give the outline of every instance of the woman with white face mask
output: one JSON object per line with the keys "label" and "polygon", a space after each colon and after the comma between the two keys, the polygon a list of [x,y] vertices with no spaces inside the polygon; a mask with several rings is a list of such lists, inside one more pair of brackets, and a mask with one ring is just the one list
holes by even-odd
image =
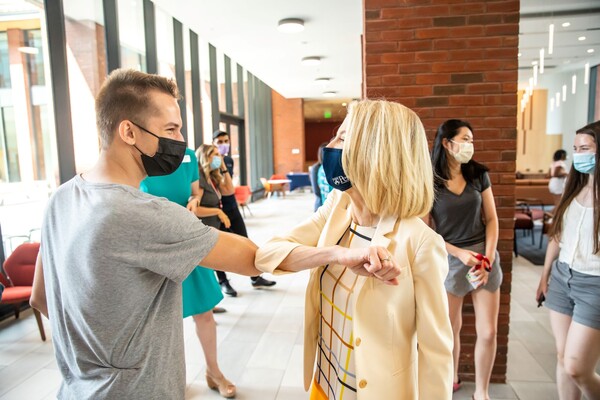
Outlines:
{"label": "woman with white face mask", "polygon": [[472,129],[469,122],[453,119],[443,123],[438,129],[433,148],[432,160],[435,176],[436,197],[430,216],[430,224],[444,238],[448,254],[449,270],[445,283],[449,304],[449,312],[454,335],[454,376],[453,391],[459,390],[461,384],[458,374],[458,365],[460,353],[460,332],[462,324],[462,308],[464,296],[471,291],[476,318],[477,340],[475,346],[475,369],[476,385],[473,399],[489,399],[489,384],[496,351],[496,334],[502,273],[497,252],[498,230],[498,221],[487,167],[471,159],[474,153]]}
{"label": "woman with white face mask", "polygon": [[581,399],[582,395],[591,400],[600,400],[600,377],[594,370],[600,359],[600,205],[598,197],[600,193],[600,172],[596,165],[600,156],[598,145],[600,138],[600,120],[578,130],[575,135],[573,165],[569,173],[563,195],[554,212],[553,223],[549,233],[550,240],[548,245],[542,274],[536,296],[538,303],[545,301],[545,306],[550,309],[550,320],[557,350],[557,384],[560,400]]}

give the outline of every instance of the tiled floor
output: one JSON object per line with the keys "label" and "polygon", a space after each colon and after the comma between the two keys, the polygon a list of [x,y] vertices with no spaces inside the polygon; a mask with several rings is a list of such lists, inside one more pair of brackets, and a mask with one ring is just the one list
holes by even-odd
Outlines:
{"label": "tiled floor", "polygon": [[[238,399],[273,400],[292,400],[309,398],[302,388],[302,343],[303,297],[308,273],[275,277],[278,285],[268,290],[253,290],[249,278],[231,275],[232,284],[239,292],[239,298],[225,298],[221,305],[229,312],[217,315],[220,365],[226,376],[238,385]],[[547,400],[557,399],[554,374],[555,358],[553,341],[546,309],[537,309],[533,299],[541,269],[518,257],[514,262],[508,366],[508,384],[492,386],[491,395],[493,399]],[[11,320],[0,323],[0,400],[53,399],[60,382],[60,376],[54,360],[51,341],[41,342],[33,316],[29,310],[19,321]],[[250,204],[253,215],[246,219],[250,237],[259,245],[275,234],[285,231],[310,215],[312,211],[313,198],[311,193],[292,193],[283,198],[276,197]],[[186,352],[188,399],[221,399],[218,395],[208,389],[203,379],[204,363],[202,352],[194,331],[193,321],[189,318],[184,320]],[[472,383],[465,383],[462,389],[454,395],[454,399],[470,399],[473,389]]]}

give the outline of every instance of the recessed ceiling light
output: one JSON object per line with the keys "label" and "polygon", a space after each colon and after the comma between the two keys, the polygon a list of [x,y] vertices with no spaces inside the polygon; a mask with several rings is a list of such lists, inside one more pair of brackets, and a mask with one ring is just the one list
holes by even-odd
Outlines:
{"label": "recessed ceiling light", "polygon": [[304,31],[304,20],[297,18],[287,18],[279,21],[278,26],[278,31],[285,33],[298,33]]}
{"label": "recessed ceiling light", "polygon": [[592,48],[591,48],[587,50],[587,53],[594,53],[595,50]]}
{"label": "recessed ceiling light", "polygon": [[538,61],[532,61],[531,64],[533,65],[537,65],[538,63]]}
{"label": "recessed ceiling light", "polygon": [[583,41],[587,39],[586,38],[585,36],[582,36],[578,37],[578,39],[579,41]]}
{"label": "recessed ceiling light", "polygon": [[562,27],[569,27],[571,24],[568,22],[566,22],[562,24]]}
{"label": "recessed ceiling light", "polygon": [[304,57],[301,62],[302,62],[302,65],[309,66],[315,66],[320,65],[321,61],[321,59],[322,58],[313,56],[314,57]]}
{"label": "recessed ceiling light", "polygon": [[327,92],[323,92],[323,96],[326,97],[335,97],[337,93],[338,92],[333,91],[329,91]]}
{"label": "recessed ceiling light", "polygon": [[345,103],[344,101],[341,105],[344,107],[348,106],[347,105],[346,101]]}
{"label": "recessed ceiling light", "polygon": [[39,53],[39,49],[38,48],[25,46],[26,47],[19,47],[18,50],[19,51],[23,53],[28,54],[36,55]]}

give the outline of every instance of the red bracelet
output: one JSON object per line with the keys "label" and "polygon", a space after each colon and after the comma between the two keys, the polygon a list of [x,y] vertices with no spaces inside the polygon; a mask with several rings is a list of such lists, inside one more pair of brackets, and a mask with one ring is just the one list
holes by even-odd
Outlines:
{"label": "red bracelet", "polygon": [[489,260],[486,256],[481,254],[477,254],[476,257],[479,261],[482,261],[483,267],[488,273],[491,272],[492,269],[491,264]]}

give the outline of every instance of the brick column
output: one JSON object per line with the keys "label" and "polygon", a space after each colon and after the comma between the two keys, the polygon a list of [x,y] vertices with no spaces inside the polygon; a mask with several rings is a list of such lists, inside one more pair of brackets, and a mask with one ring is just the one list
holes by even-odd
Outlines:
{"label": "brick column", "polygon": [[[304,146],[305,138],[303,100],[298,98],[291,99],[287,99],[272,89],[273,152],[274,160],[274,174],[285,175],[291,172],[300,172],[304,171],[304,167],[305,151]],[[299,153],[295,153],[295,149],[299,149]]]}
{"label": "brick column", "polygon": [[[423,121],[431,144],[437,128],[446,119],[455,118],[468,120],[474,128],[475,158],[489,167],[498,214],[500,229],[499,249],[504,276],[504,282],[501,289],[501,301],[498,332],[498,347],[492,382],[504,382],[506,377],[512,259],[517,111],[519,0],[487,1],[475,0],[464,3],[453,0],[365,0],[365,33],[363,46],[364,68],[364,95],[370,98],[383,98],[401,103],[415,110]],[[465,299],[463,326],[461,335],[462,351],[459,371],[463,380],[474,380],[473,354],[476,335],[472,303],[469,297]]]}

